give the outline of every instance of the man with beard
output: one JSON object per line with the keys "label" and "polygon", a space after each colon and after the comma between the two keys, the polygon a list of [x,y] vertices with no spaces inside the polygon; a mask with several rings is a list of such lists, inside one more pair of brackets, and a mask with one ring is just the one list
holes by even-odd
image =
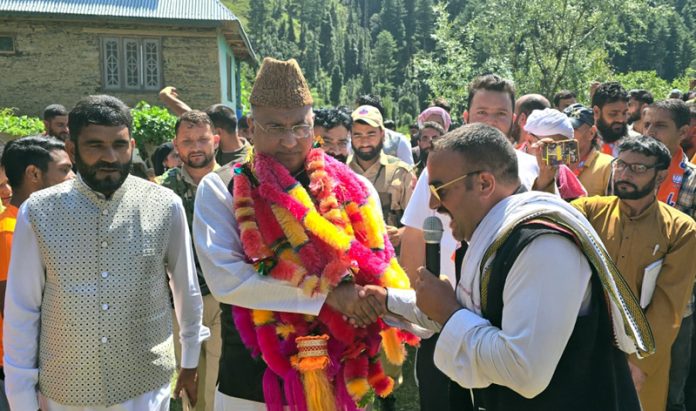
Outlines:
{"label": "man with beard", "polygon": [[[630,288],[639,299],[655,338],[656,354],[642,359],[633,354],[629,358],[632,377],[644,411],[662,411],[666,410],[670,369],[670,352],[682,322],[683,308],[689,300],[696,272],[696,259],[692,258],[696,250],[696,224],[689,216],[659,201],[656,196],[656,190],[669,174],[670,154],[666,147],[658,141],[649,137],[641,137],[624,139],[618,148],[619,153],[613,164],[613,183],[615,196],[585,198],[576,200],[573,205],[585,215],[599,235],[617,267],[627,281]],[[677,360],[688,363],[686,357]]]}
{"label": "man with beard", "polygon": [[[353,121],[351,139],[353,154],[348,160],[348,165],[355,173],[364,177],[373,185],[379,196],[382,209],[382,214],[390,241],[398,254],[403,227],[400,220],[411,196],[416,177],[411,171],[411,166],[397,158],[386,154],[382,151],[386,131],[380,111],[373,106],[365,105],[357,108],[352,114]],[[394,379],[396,388],[402,382],[402,370],[400,366],[393,366],[387,365],[384,372]],[[393,394],[380,400],[382,411],[392,411],[396,409],[396,399]]]}
{"label": "man with beard", "polygon": [[378,192],[385,222],[390,240],[395,248],[399,247],[403,229],[400,220],[413,192],[415,176],[411,171],[411,167],[397,158],[383,153],[382,149],[385,137],[385,130],[381,114],[378,109],[372,106],[365,105],[357,108],[352,114],[353,122],[352,126],[351,139],[353,154],[348,160],[348,165],[353,171],[369,180]]}
{"label": "man with beard", "polygon": [[594,124],[594,115],[592,110],[583,106],[582,104],[578,103],[568,107],[564,110],[564,114],[568,116],[574,129],[574,137],[578,143],[578,153],[579,157],[576,163],[570,165],[571,169],[585,188],[588,196],[601,195],[606,195],[607,189],[611,174],[611,163],[613,157],[598,150],[599,145],[596,128]]}
{"label": "man with beard", "polygon": [[[398,158],[409,165],[413,165],[413,159],[410,150],[410,141],[402,134],[384,127],[385,135],[383,149],[384,153]],[[383,118],[385,114],[385,111],[379,96],[367,94],[360,96],[356,99],[356,105],[361,106],[368,105],[378,109]]]}
{"label": "man with beard", "polygon": [[59,104],[51,104],[44,109],[43,116],[43,121],[45,129],[44,135],[51,136],[65,142],[69,139],[68,116],[68,112],[64,106]]}
{"label": "man with beard", "polygon": [[680,144],[685,153],[692,163],[696,160],[696,102],[691,101],[686,103],[690,110],[690,125],[689,130],[686,136],[681,140]]}
{"label": "man with beard", "polygon": [[[181,199],[183,203],[189,228],[192,227],[195,198],[198,185],[204,176],[220,168],[215,159],[215,150],[220,138],[215,132],[212,120],[206,113],[196,110],[184,112],[175,123],[175,137],[173,142],[182,162],[181,166],[168,170],[163,176],[162,185],[174,191]],[[194,410],[212,411],[221,350],[220,321],[220,307],[212,295],[205,281],[197,256],[194,250],[195,266],[203,302],[203,325],[210,329],[210,338],[202,344],[199,361],[198,403]],[[182,346],[175,341],[175,351],[178,357]],[[178,331],[178,323],[174,322],[174,333]],[[220,114],[219,109],[212,112]]]}
{"label": "man with beard", "polygon": [[127,106],[113,96],[88,96],[78,102],[69,115],[71,138],[66,145],[77,166],[78,178],[36,192],[20,207],[14,236],[5,303],[5,358],[6,390],[12,410],[72,411],[117,409],[127,411],[165,411],[169,409],[170,383],[175,366],[171,328],[170,289],[181,330],[182,353],[181,366],[175,393],[185,390],[192,403],[196,402],[196,371],[201,341],[208,337],[209,331],[201,325],[202,303],[194,268],[191,242],[182,201],[170,190],[129,175],[135,141],[131,137],[132,120]]}
{"label": "man with beard", "polygon": [[628,114],[629,131],[633,131],[640,134],[644,134],[644,130],[642,116],[643,111],[646,107],[654,102],[653,96],[649,91],[642,89],[634,89],[629,91]]}
{"label": "man with beard", "polygon": [[[323,113],[322,125],[319,134],[323,141],[322,148],[325,152],[342,163],[346,164],[350,153],[352,120],[349,112],[343,107],[338,108],[326,109]],[[317,117],[314,121],[320,121]],[[315,132],[318,127],[315,126]]]}
{"label": "man with beard", "polygon": [[[612,156],[616,156],[619,144],[621,139],[629,135],[627,123],[629,97],[624,88],[617,82],[607,82],[599,85],[592,97],[591,101],[598,135],[601,141],[601,151]],[[638,134],[630,133],[633,137]]]}
{"label": "man with beard", "polygon": [[439,123],[432,121],[427,121],[423,123],[417,136],[417,147],[412,148],[412,152],[415,164],[416,175],[419,176],[426,167],[428,155],[435,141],[440,137],[445,134],[445,130]]}

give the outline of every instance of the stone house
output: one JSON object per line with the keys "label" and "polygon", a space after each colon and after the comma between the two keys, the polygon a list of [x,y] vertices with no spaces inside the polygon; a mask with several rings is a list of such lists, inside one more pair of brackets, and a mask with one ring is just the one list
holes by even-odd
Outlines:
{"label": "stone house", "polygon": [[158,105],[158,91],[165,86],[177,86],[183,100],[193,107],[202,109],[213,103],[224,103],[240,109],[240,64],[246,62],[256,66],[256,57],[238,18],[218,0],[0,0],[0,107],[15,107],[20,114],[40,115],[45,106],[58,102],[70,109],[79,98],[91,94],[109,94],[117,96],[131,106],[142,100]]}

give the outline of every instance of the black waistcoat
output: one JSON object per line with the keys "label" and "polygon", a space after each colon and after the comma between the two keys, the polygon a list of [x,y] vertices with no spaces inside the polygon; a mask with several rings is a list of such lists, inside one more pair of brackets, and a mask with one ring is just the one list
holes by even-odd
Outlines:
{"label": "black waistcoat", "polygon": [[[588,314],[577,318],[575,327],[548,386],[543,392],[531,399],[525,398],[507,387],[492,385],[486,388],[473,390],[475,403],[474,410],[481,411],[554,411],[558,410],[597,411],[640,411],[638,398],[632,382],[625,354],[613,345],[613,333],[604,292],[597,274],[593,269],[591,280],[592,293],[591,308]],[[493,262],[488,289],[486,309],[483,316],[499,329],[502,323],[503,301],[503,290],[508,273],[519,254],[532,240],[541,235],[560,235],[572,239],[569,235],[540,224],[526,224],[516,228],[497,252]]]}

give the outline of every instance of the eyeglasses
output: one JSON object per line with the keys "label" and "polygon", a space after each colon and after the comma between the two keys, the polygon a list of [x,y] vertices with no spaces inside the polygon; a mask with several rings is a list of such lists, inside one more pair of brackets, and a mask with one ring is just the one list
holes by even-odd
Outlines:
{"label": "eyeglasses", "polygon": [[464,179],[470,176],[486,171],[487,170],[477,170],[463,175],[437,187],[431,184],[429,186],[430,192],[433,197],[435,197],[438,202],[442,201],[440,196],[439,191],[446,187]]}
{"label": "eyeglasses", "polygon": [[289,133],[293,135],[297,139],[305,139],[311,137],[313,133],[313,125],[309,124],[300,124],[293,126],[289,128],[280,126],[271,126],[265,127],[258,123],[253,123],[258,127],[264,132],[273,138],[280,139]]}
{"label": "eyeglasses", "polygon": [[616,171],[621,172],[627,169],[634,175],[640,175],[646,173],[650,169],[656,168],[658,164],[648,165],[637,163],[627,163],[619,159],[614,159],[612,162],[612,168]]}

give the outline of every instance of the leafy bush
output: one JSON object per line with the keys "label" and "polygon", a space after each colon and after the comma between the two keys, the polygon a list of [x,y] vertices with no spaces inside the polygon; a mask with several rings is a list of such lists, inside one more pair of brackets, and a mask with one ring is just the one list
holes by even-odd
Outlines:
{"label": "leafy bush", "polygon": [[147,146],[156,146],[173,139],[175,133],[174,128],[177,118],[173,115],[165,108],[158,106],[153,106],[144,101],[140,101],[131,112],[133,119],[133,128],[132,135],[141,149]]}
{"label": "leafy bush", "polygon": [[4,108],[0,110],[0,133],[2,133],[18,137],[42,133],[44,130],[44,126],[42,120],[36,117],[30,117],[25,115],[21,116],[17,116],[12,108]]}

